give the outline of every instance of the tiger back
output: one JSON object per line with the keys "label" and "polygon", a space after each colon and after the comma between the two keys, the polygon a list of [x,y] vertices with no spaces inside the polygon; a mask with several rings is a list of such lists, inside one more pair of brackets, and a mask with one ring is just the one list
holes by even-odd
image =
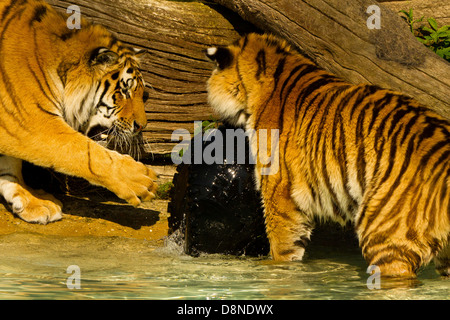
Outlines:
{"label": "tiger back", "polygon": [[0,123],[0,192],[11,206],[13,212],[26,221],[44,223],[61,219],[61,204],[51,196],[33,191],[24,184],[21,171],[21,161],[25,160],[40,166],[49,167],[66,174],[84,178],[93,184],[103,186],[134,205],[154,197],[156,176],[153,171],[129,157],[107,149],[87,137],[105,139],[105,144],[115,146],[128,154],[127,146],[141,137],[141,133],[147,122],[143,99],[145,84],[139,69],[139,59],[142,52],[125,46],[103,27],[91,24],[82,18],[80,29],[69,29],[66,22],[67,17],[58,13],[44,1],[35,0],[21,1],[9,0],[0,2],[0,111],[2,115]]}
{"label": "tiger back", "polygon": [[[228,47],[208,48],[206,55],[217,64],[208,82],[208,97],[211,105],[223,120],[250,130],[279,130],[278,141],[268,138],[267,144],[275,144],[279,163],[277,171],[263,176],[260,171],[265,165],[258,156],[255,170],[256,184],[262,195],[267,233],[270,243],[272,257],[276,260],[301,260],[314,227],[313,218],[330,219],[344,224],[350,221],[354,225],[364,257],[369,264],[379,266],[382,276],[397,276],[414,277],[419,268],[434,258],[437,269],[443,276],[450,273],[450,248],[449,244],[450,226],[450,123],[410,97],[371,85],[352,85],[316,66],[312,61],[296,51],[284,41],[270,35],[249,34]],[[250,144],[254,154],[259,155],[261,143],[254,138]]]}

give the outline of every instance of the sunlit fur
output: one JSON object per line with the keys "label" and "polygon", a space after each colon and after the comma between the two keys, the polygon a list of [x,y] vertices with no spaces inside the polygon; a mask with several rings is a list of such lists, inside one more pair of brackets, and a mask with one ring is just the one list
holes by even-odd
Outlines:
{"label": "sunlit fur", "polygon": [[137,141],[143,143],[141,132],[147,122],[143,99],[144,83],[139,67],[139,58],[142,52],[125,46],[101,26],[89,24],[85,19],[81,20],[81,29],[68,29],[66,21],[68,17],[59,14],[45,2],[36,0],[5,0],[0,3],[0,113],[0,168],[0,192],[11,205],[14,212],[27,221],[43,223],[59,219],[61,215],[60,204],[54,209],[36,195],[31,195],[23,181],[20,170],[21,159],[71,175],[82,177],[94,184],[104,186],[135,206],[140,203],[139,197],[146,200],[154,196],[156,176],[150,169],[126,156],[107,150],[85,136],[98,136],[122,152],[128,153],[133,147],[126,147]]}
{"label": "sunlit fur", "polygon": [[[450,272],[449,236],[450,232],[450,147],[449,122],[407,96],[370,85],[352,85],[318,68],[312,61],[295,51],[284,41],[273,36],[250,34],[228,47],[207,50],[206,55],[217,64],[208,83],[209,100],[213,108],[224,120],[249,129],[279,129],[279,172],[269,175],[260,175],[262,164],[257,162],[255,171],[257,187],[261,190],[271,254],[275,260],[300,260],[313,229],[313,217],[353,223],[367,264],[380,266],[382,276],[397,276],[414,277],[419,268],[428,263],[434,256],[438,271],[444,275]],[[257,155],[259,146],[254,140],[250,146]]]}

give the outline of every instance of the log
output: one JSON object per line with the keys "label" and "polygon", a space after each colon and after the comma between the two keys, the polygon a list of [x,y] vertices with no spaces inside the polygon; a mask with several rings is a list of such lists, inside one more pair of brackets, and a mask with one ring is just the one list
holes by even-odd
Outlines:
{"label": "log", "polygon": [[[405,93],[450,119],[450,64],[429,50],[414,38],[407,25],[395,12],[373,0],[354,0],[350,1],[332,0],[305,0],[301,1],[283,0],[212,0],[216,3],[223,5],[236,12],[244,19],[264,30],[275,34],[286,39],[317,62],[323,68],[353,83],[370,83]],[[381,29],[368,29],[366,22],[370,15],[366,12],[368,7],[375,4],[381,8]]]}

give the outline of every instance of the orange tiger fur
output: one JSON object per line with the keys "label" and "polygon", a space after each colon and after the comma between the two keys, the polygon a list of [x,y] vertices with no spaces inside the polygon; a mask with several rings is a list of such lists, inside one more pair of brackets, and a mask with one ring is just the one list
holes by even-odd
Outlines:
{"label": "orange tiger fur", "polygon": [[[419,268],[435,257],[437,269],[444,275],[450,272],[450,248],[449,244],[450,226],[450,126],[448,121],[407,96],[370,85],[352,85],[319,68],[310,60],[297,52],[284,41],[270,35],[249,34],[227,48],[208,48],[205,54],[218,64],[208,82],[209,101],[213,108],[225,120],[250,130],[279,129],[279,170],[268,175],[261,175],[262,164],[258,157],[255,171],[257,187],[261,190],[267,231],[273,260],[301,260],[313,228],[313,216],[329,218],[342,223],[353,222],[366,261],[371,265],[377,265],[384,276],[414,276]],[[257,155],[259,143],[254,138],[250,146]]]}
{"label": "orange tiger fur", "polygon": [[43,195],[28,189],[24,184],[21,173],[21,159],[71,175],[81,177],[96,185],[104,186],[133,205],[152,198],[156,188],[154,172],[131,158],[106,149],[86,136],[94,126],[106,127],[106,134],[135,137],[147,123],[143,100],[144,82],[138,68],[138,53],[133,49],[126,47],[101,26],[88,24],[83,18],[80,29],[68,29],[65,16],[59,14],[45,2],[36,0],[5,0],[0,3],[0,113],[0,192],[11,205],[14,212],[26,221],[44,223],[61,218],[61,204],[49,195]]}

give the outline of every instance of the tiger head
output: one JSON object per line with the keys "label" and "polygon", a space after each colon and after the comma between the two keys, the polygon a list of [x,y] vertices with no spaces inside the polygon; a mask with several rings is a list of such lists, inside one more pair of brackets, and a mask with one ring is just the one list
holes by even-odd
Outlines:
{"label": "tiger head", "polygon": [[257,106],[270,99],[269,95],[275,87],[277,75],[281,71],[277,68],[280,57],[288,57],[293,50],[288,44],[270,35],[262,35],[251,33],[241,38],[228,47],[209,47],[205,53],[208,58],[216,64],[207,84],[209,103],[223,120],[235,126],[245,126]]}
{"label": "tiger head", "polygon": [[[146,97],[144,80],[139,68],[139,59],[146,52],[127,47],[109,36],[109,44],[102,46],[98,46],[101,42],[97,43],[97,47],[86,50],[84,55],[74,63],[66,61],[58,66],[58,74],[64,84],[64,117],[67,123],[76,130],[99,142],[109,148],[138,158],[143,149],[143,142],[142,131],[147,123],[147,119],[144,104]],[[104,32],[100,29],[95,32]]]}

